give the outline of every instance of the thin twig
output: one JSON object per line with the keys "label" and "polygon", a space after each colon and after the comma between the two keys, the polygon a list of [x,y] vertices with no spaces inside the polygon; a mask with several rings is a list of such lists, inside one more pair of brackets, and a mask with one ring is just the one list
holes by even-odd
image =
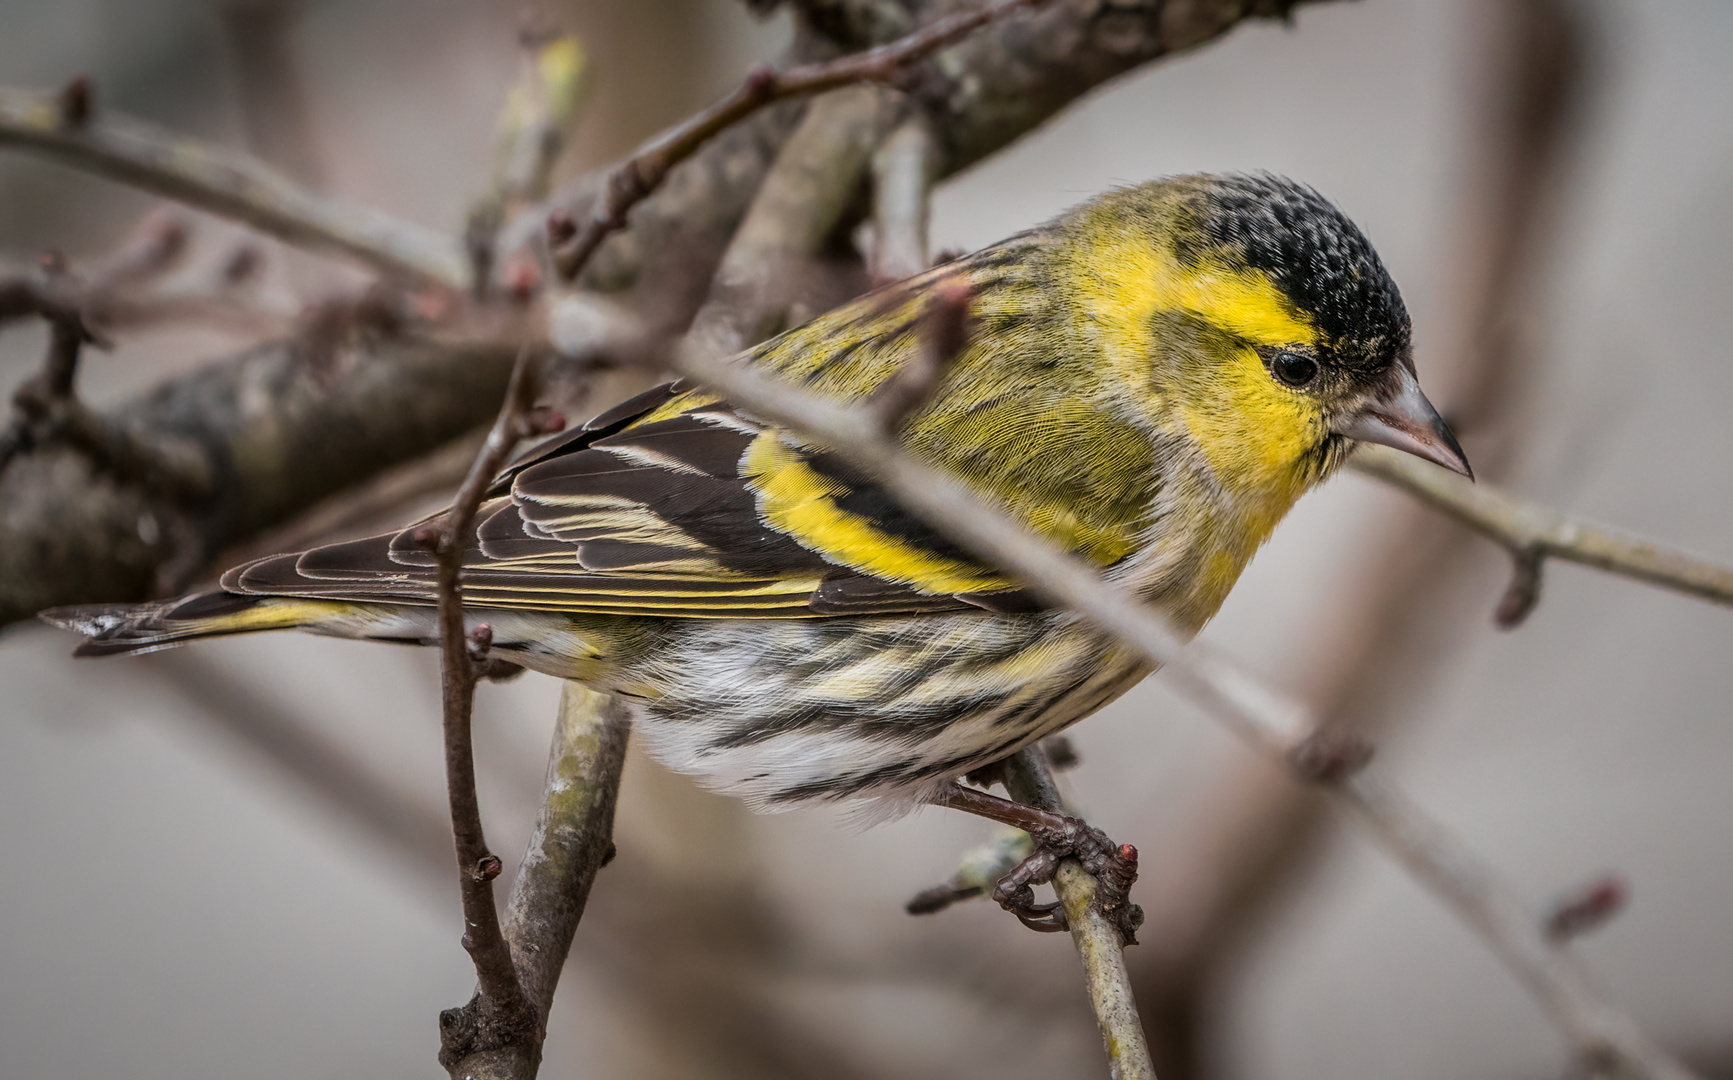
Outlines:
{"label": "thin twig", "polygon": [[657,188],[669,171],[711,138],[765,106],[792,97],[808,95],[857,83],[890,81],[908,67],[994,21],[1049,0],[1006,0],[947,15],[892,43],[832,61],[798,66],[782,72],[763,67],[750,74],[738,90],[653,139],[628,159],[610,170],[592,210],[555,254],[555,266],[563,280],[573,280],[607,236],[625,226],[627,212]]}
{"label": "thin twig", "polygon": [[460,289],[465,279],[465,264],[457,241],[378,211],[313,194],[252,158],[203,143],[130,118],[98,110],[78,123],[67,122],[59,95],[0,88],[0,147],[15,146],[245,224],[298,246],[341,253],[385,273]]}
{"label": "thin twig", "polygon": [[[465,633],[461,579],[466,543],[487,488],[521,438],[563,428],[563,419],[531,408],[536,391],[533,351],[525,349],[519,355],[498,417],[445,517],[422,525],[415,538],[436,555],[441,656],[443,729],[448,792],[465,925],[462,942],[474,962],[480,989],[471,1007],[479,1033],[473,1036],[484,1046],[513,1041],[536,1024],[499,923],[492,882],[501,870],[500,860],[487,849],[476,789],[471,722],[475,690],[491,639],[491,629],[484,623]],[[454,1025],[442,1023],[449,1034]]]}
{"label": "thin twig", "polygon": [[89,329],[83,313],[85,292],[64,272],[57,272],[43,283],[23,277],[0,279],[0,324],[35,314],[50,325],[50,340],[41,370],[18,387],[12,398],[16,416],[0,438],[0,469],[16,454],[54,440],[75,447],[94,463],[117,478],[174,503],[188,503],[208,495],[215,480],[207,461],[195,450],[169,436],[148,438],[93,411],[77,397],[76,380],[83,346],[101,342]]}
{"label": "thin twig", "polygon": [[1680,1080],[1693,1074],[1646,1038],[1631,1019],[1594,988],[1568,954],[1543,938],[1537,924],[1479,859],[1411,803],[1368,774],[1344,777],[1345,770],[1304,770],[1299,764],[1317,726],[1308,709],[1283,697],[1205,646],[1186,643],[1166,618],[1100,578],[1094,568],[1031,533],[948,475],[909,456],[870,414],[817,398],[745,367],[688,353],[680,358],[680,370],[762,416],[799,428],[875,478],[898,502],[993,565],[1003,567],[1048,602],[1061,606],[1165,668],[1165,680],[1255,748],[1288,764],[1301,779],[1317,782],[1354,809],[1386,847],[1491,945],[1581,1053],[1599,1056],[1610,1054],[1643,1077]]}
{"label": "thin twig", "polygon": [[[1155,1080],[1154,1067],[1133,996],[1118,927],[1095,904],[1097,881],[1072,857],[1061,861],[1052,884],[1063,905],[1071,935],[1083,964],[1090,1001],[1100,1027],[1112,1080]],[[1029,746],[1005,761],[1004,777],[1008,793],[1018,801],[1053,813],[1067,812],[1041,749]]]}
{"label": "thin twig", "polygon": [[[477,295],[485,295],[493,282],[499,229],[508,216],[530,202],[545,198],[552,172],[565,143],[565,134],[577,112],[588,64],[581,42],[574,34],[561,33],[544,23],[539,15],[532,15],[519,32],[523,52],[521,73],[496,121],[493,175],[488,190],[471,206],[465,222],[464,245],[471,263],[471,287]],[[514,292],[528,293],[539,280],[512,283]],[[525,261],[521,274],[541,275],[533,263]]]}
{"label": "thin twig", "polygon": [[1733,605],[1733,570],[1668,547],[1615,532],[1514,497],[1485,484],[1473,484],[1396,451],[1376,446],[1364,446],[1353,456],[1352,465],[1358,471],[1392,484],[1503,546],[1515,558],[1518,572],[1513,585],[1521,595],[1500,604],[1501,625],[1514,625],[1538,597],[1540,563],[1548,557],[1564,559],[1724,605]]}

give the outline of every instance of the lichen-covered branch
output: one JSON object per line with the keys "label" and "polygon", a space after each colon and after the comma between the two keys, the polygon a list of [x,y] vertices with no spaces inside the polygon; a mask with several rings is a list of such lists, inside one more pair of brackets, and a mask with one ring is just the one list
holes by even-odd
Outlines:
{"label": "lichen-covered branch", "polygon": [[611,859],[614,814],[630,727],[630,714],[622,702],[568,681],[563,694],[551,752],[543,803],[508,902],[504,934],[536,1024],[512,1043],[488,1048],[453,1037],[473,1032],[470,1009],[450,1010],[440,1018],[447,1045],[461,1044],[467,1048],[444,1059],[451,1076],[487,1080],[523,1080],[536,1074],[555,988],[597,872]]}
{"label": "lichen-covered branch", "polygon": [[1633,1021],[1601,994],[1560,947],[1543,936],[1540,917],[1517,917],[1524,907],[1480,860],[1415,806],[1363,771],[1365,750],[1353,742],[1335,746],[1305,707],[1286,699],[1212,651],[1194,642],[1189,647],[1164,617],[1101,579],[1090,565],[1034,535],[951,477],[908,455],[869,412],[839,406],[745,368],[687,352],[680,360],[681,371],[757,414],[790,425],[820,441],[879,482],[901,504],[985,560],[1008,571],[1049,602],[1065,608],[1164,667],[1164,680],[1259,751],[1285,763],[1297,777],[1337,796],[1372,826],[1373,834],[1490,945],[1538,1000],[1578,1051],[1655,1080],[1682,1080],[1692,1073],[1644,1036]]}
{"label": "lichen-covered branch", "polygon": [[1517,571],[1511,590],[1500,604],[1498,622],[1507,628],[1520,622],[1539,599],[1540,565],[1546,557],[1567,560],[1724,605],[1733,606],[1733,568],[1706,561],[1667,546],[1621,534],[1510,495],[1486,484],[1473,484],[1385,447],[1365,446],[1351,459],[1352,467],[1407,492],[1505,548],[1515,560]]}
{"label": "lichen-covered branch", "polygon": [[414,341],[376,342],[333,377],[322,378],[301,359],[293,342],[268,343],[163,386],[105,417],[112,430],[148,435],[154,445],[171,445],[214,478],[208,496],[177,504],[108,472],[75,448],[53,446],[14,458],[0,478],[0,625],[33,617],[40,609],[60,604],[138,599],[187,584],[220,551],[377,472],[428,453],[489,419],[504,389],[517,348],[507,343],[442,344]]}
{"label": "lichen-covered branch", "polygon": [[242,223],[296,245],[347,256],[386,274],[458,288],[465,282],[465,265],[456,240],[377,211],[311,193],[254,159],[88,105],[81,115],[68,113],[61,96],[0,87],[0,145],[32,152]]}
{"label": "lichen-covered branch", "polygon": [[[1089,997],[1101,1031],[1112,1080],[1154,1080],[1155,1072],[1133,996],[1119,930],[1114,922],[1100,911],[1095,902],[1097,882],[1073,857],[1061,861],[1052,884],[1063,906],[1070,932],[1083,964]],[[1055,813],[1067,812],[1040,748],[1030,746],[1007,759],[1004,768],[1005,785],[1013,799]]]}

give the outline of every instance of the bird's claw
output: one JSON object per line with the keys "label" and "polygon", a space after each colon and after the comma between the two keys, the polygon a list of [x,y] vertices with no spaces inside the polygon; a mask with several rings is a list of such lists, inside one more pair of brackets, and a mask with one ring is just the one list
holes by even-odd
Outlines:
{"label": "bird's claw", "polygon": [[1030,830],[1037,849],[997,882],[992,898],[1029,928],[1046,933],[1069,929],[1066,914],[1061,903],[1036,904],[1032,887],[1052,881],[1062,858],[1074,857],[1098,882],[1092,904],[1118,929],[1122,945],[1136,944],[1135,932],[1143,920],[1142,908],[1129,902],[1129,891],[1137,876],[1137,850],[1131,845],[1117,845],[1102,831],[1076,818],[1062,817],[1057,824]]}

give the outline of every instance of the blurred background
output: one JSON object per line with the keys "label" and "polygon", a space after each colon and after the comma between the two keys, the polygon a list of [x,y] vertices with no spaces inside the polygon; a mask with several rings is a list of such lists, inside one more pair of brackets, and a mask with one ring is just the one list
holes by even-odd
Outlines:
{"label": "blurred background", "polygon": [[[1733,254],[1733,7],[1719,1],[1367,0],[1312,5],[1114,82],[937,192],[934,250],[989,244],[1110,186],[1188,170],[1266,169],[1302,178],[1336,200],[1373,238],[1414,314],[1420,374],[1484,476],[1536,500],[1733,562],[1733,366],[1727,357]],[[434,1075],[435,1015],[471,993],[444,830],[436,656],[421,651],[270,634],[139,659],[73,663],[68,636],[27,625],[0,637],[0,1076]],[[1347,473],[1301,504],[1236,589],[1206,638],[1333,716],[1374,730],[1394,777],[1536,903],[1608,869],[1631,882],[1630,908],[1581,946],[1599,977],[1660,1039],[1715,1076],[1733,1076],[1733,612],[1570,566],[1549,564],[1541,607],[1513,633],[1491,625],[1509,569],[1503,553],[1367,479]],[[990,833],[986,824],[932,810],[862,832],[825,810],[758,817],[633,754],[617,815],[618,860],[600,875],[552,1016],[545,1075],[613,1077],[1099,1076],[1105,1063],[1069,939],[1030,934],[983,901],[914,919],[901,906]],[[1472,936],[1368,843],[1166,691],[1159,676],[1071,732],[1082,763],[1066,777],[1093,822],[1144,852],[1145,943],[1127,953],[1167,1079],[1550,1078],[1567,1072],[1569,1057],[1538,1009]],[[451,232],[486,181],[492,124],[519,65],[519,5],[495,0],[307,0],[289,28],[314,176],[333,192]],[[0,85],[52,87],[88,73],[105,105],[233,146],[249,141],[230,10],[211,0],[0,0]],[[563,172],[595,168],[721,92],[789,42],[787,14],[757,22],[732,0],[570,0],[550,8],[588,47],[594,78]],[[61,167],[0,154],[0,256],[109,251],[154,200]],[[479,692],[480,778],[494,850],[520,852],[538,799],[558,684],[535,674]],[[179,328],[135,334],[84,365],[84,397],[106,406],[244,343],[233,330]],[[39,363],[44,332],[20,326],[0,334],[0,383],[8,392]],[[275,261],[273,288],[291,289],[305,262]]]}

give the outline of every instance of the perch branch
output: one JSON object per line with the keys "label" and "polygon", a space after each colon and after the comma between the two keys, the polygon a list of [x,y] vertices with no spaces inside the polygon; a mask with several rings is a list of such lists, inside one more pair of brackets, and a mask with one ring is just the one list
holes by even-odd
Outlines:
{"label": "perch branch", "polygon": [[543,802],[508,903],[504,934],[535,1023],[514,1041],[490,1047],[477,1043],[474,1006],[446,1011],[440,1018],[445,1051],[441,1059],[453,1077],[526,1079],[535,1076],[554,992],[596,874],[613,857],[613,820],[630,727],[630,711],[617,699],[591,691],[576,683],[565,683],[549,764]]}
{"label": "perch branch", "polygon": [[[1089,997],[1099,1025],[1113,1080],[1154,1080],[1155,1073],[1126,968],[1119,928],[1094,904],[1097,882],[1073,857],[1062,860],[1052,883],[1063,905],[1073,941],[1083,963]],[[1003,777],[1012,799],[1055,813],[1067,813],[1042,750],[1030,746],[1007,759]]]}
{"label": "perch branch", "polygon": [[1430,465],[1384,447],[1364,446],[1351,458],[1354,469],[1401,489],[1507,549],[1516,567],[1511,588],[1499,606],[1498,623],[1506,629],[1519,623],[1538,601],[1541,564],[1548,558],[1560,558],[1724,605],[1733,605],[1733,570],[1668,547],[1621,534],[1511,496],[1488,485],[1465,482]]}
{"label": "perch branch", "polygon": [[730,400],[809,434],[875,478],[900,503],[990,563],[1004,568],[1049,602],[1064,607],[1166,669],[1166,681],[1261,752],[1287,763],[1301,779],[1316,783],[1352,808],[1393,855],[1485,938],[1579,1051],[1602,1060],[1610,1055],[1640,1075],[1658,1080],[1681,1080],[1693,1074],[1653,1043],[1591,984],[1569,955],[1544,938],[1539,924],[1476,857],[1416,807],[1368,774],[1353,775],[1354,748],[1320,754],[1318,726],[1305,708],[1278,695],[1206,647],[1186,643],[1165,618],[1101,579],[1091,566],[1032,534],[950,476],[908,455],[873,416],[809,395],[744,367],[688,353],[679,358],[683,373],[724,393]]}
{"label": "perch branch", "polygon": [[67,114],[63,96],[0,87],[0,145],[20,148],[251,226],[291,244],[344,254],[383,273],[460,289],[465,279],[465,263],[454,240],[369,208],[350,205],[307,191],[250,157],[208,145],[137,120],[85,107],[82,117]]}
{"label": "perch branch", "polygon": [[990,23],[1049,0],[1005,0],[944,16],[894,42],[832,61],[802,65],[779,72],[764,67],[754,71],[735,92],[650,141],[629,159],[610,170],[594,208],[556,252],[554,265],[563,279],[574,280],[606,236],[624,227],[628,211],[658,187],[671,169],[699,149],[706,141],[762,108],[780,100],[809,95],[858,83],[890,81],[905,69]]}

